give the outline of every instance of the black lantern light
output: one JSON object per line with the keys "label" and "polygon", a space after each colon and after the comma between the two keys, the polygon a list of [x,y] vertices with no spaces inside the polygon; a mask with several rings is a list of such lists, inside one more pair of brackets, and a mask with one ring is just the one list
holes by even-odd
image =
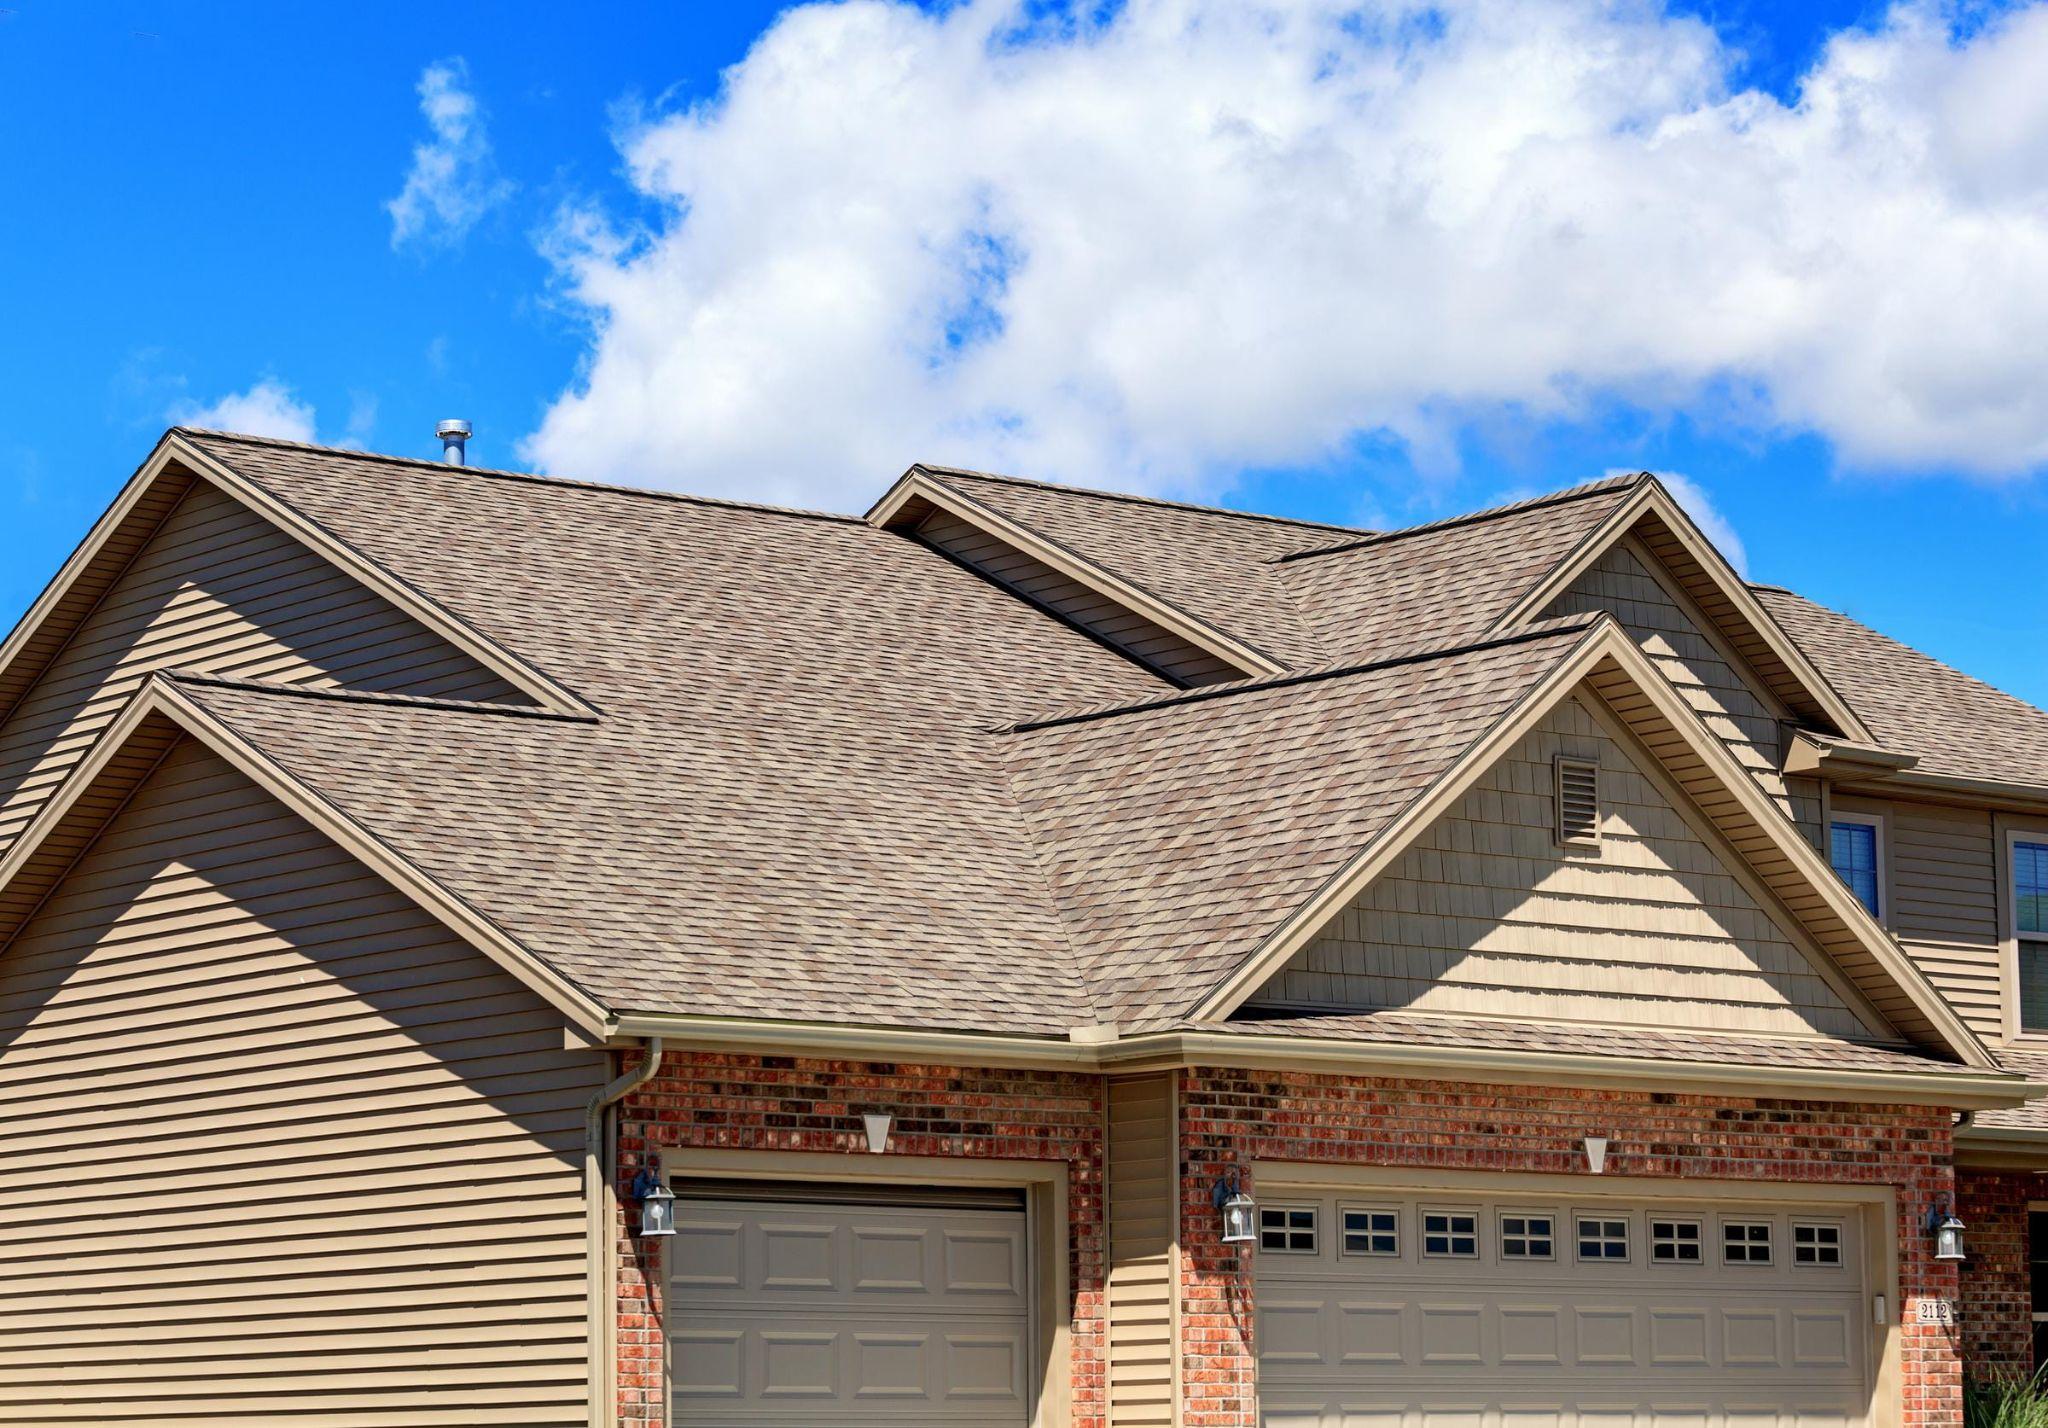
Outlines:
{"label": "black lantern light", "polygon": [[1936,1261],[1961,1261],[1965,1259],[1963,1236],[1965,1225],[1953,1212],[1949,1202],[1945,1199],[1938,1207],[1930,1207],[1925,1220],[1925,1230],[1935,1241],[1933,1257]]}
{"label": "black lantern light", "polygon": [[1212,1189],[1212,1203],[1221,1216],[1221,1242],[1225,1244],[1246,1244],[1256,1241],[1256,1205],[1252,1197],[1243,1192],[1237,1175],[1235,1171],[1216,1181]]}

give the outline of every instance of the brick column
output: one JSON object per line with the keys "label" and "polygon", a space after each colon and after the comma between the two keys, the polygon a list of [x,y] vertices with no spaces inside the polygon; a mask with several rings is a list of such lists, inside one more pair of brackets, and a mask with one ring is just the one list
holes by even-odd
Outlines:
{"label": "brick column", "polygon": [[1982,1380],[2010,1373],[2033,1373],[2030,1267],[2028,1262],[2027,1205],[2030,1199],[2046,1198],[2043,1179],[2032,1172],[1957,1170],[1957,1214],[1966,1224],[1967,1259],[1962,1267],[1958,1316],[1966,1376]]}

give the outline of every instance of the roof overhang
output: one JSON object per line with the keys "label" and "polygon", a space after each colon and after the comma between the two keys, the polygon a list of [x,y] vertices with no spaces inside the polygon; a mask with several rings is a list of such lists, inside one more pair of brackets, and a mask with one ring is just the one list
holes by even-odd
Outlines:
{"label": "roof overhang", "polygon": [[1701,612],[1720,627],[1724,638],[1789,709],[1861,744],[1875,744],[1875,736],[1765,608],[1752,591],[1660,482],[1651,477],[1496,623],[1494,630],[1510,628],[1538,617],[1619,539],[1633,532],[1651,549]]}
{"label": "roof overhang", "polygon": [[1784,772],[1822,777],[1837,782],[1861,779],[1886,779],[1913,767],[1918,761],[1918,756],[1871,745],[1835,739],[1808,731],[1794,731],[1785,756]]}
{"label": "roof overhang", "polygon": [[605,1037],[613,1028],[611,1014],[492,921],[417,868],[318,791],[277,764],[260,749],[190,699],[171,676],[157,674],[148,679],[0,860],[0,948],[94,839],[108,817],[182,735],[197,739],[467,942],[553,1005],[571,1024],[592,1037]]}
{"label": "roof overhang", "polygon": [[553,712],[586,716],[595,712],[571,692],[262,487],[224,465],[174,429],[168,431],[0,646],[0,719],[29,686],[194,480],[210,483],[346,573]]}
{"label": "roof overhang", "polygon": [[1287,666],[1227,632],[1110,571],[1049,536],[1021,524],[953,486],[925,466],[912,466],[867,513],[864,519],[881,529],[899,529],[915,524],[929,508],[938,508],[974,525],[1090,589],[1167,630],[1251,677],[1283,673]]}
{"label": "roof overhang", "polygon": [[1913,1040],[1940,1048],[1966,1065],[1989,1069],[1996,1064],[1989,1051],[1886,931],[1872,918],[1821,857],[1610,616],[1602,615],[1574,648],[1522,696],[1513,709],[1262,943],[1260,948],[1191,1010],[1191,1021],[1222,1020],[1234,1012],[1461,798],[1539,720],[1581,685],[1589,686],[1630,729],[1675,782],[1881,1014]]}
{"label": "roof overhang", "polygon": [[1997,1169],[2027,1171],[2048,1175],[2048,1128],[1986,1126],[1971,1124],[1958,1128],[1955,1135],[1955,1162],[1960,1168]]}
{"label": "roof overhang", "polygon": [[702,1017],[621,1014],[613,1032],[618,1044],[655,1035],[677,1048],[738,1053],[1057,1070],[1109,1075],[1133,1075],[1196,1066],[1506,1084],[1556,1086],[1847,1102],[1932,1105],[1961,1110],[2015,1107],[2048,1089],[2002,1070],[1883,1071],[1755,1065],[1429,1045],[1389,1044],[1239,1032],[1165,1031],[1102,1039],[1024,1037]]}

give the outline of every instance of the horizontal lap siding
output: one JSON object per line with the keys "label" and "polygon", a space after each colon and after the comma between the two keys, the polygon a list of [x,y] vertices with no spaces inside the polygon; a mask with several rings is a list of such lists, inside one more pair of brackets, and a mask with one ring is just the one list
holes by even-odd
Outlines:
{"label": "horizontal lap siding", "polygon": [[218,489],[199,481],[163,523],[0,726],[0,852],[19,833],[152,670],[172,668],[298,684],[516,703],[531,702],[505,681]]}
{"label": "horizontal lap siding", "polygon": [[1889,872],[1892,930],[1917,964],[1966,1021],[1983,1036],[1999,1037],[2003,1028],[2002,953],[1998,916],[1996,839],[1989,811],[1913,803],[1873,804],[1842,799],[1837,807],[1885,812],[1891,842]]}
{"label": "horizontal lap siding", "polygon": [[[1784,1033],[1859,1036],[1869,1032],[1802,950],[1629,755],[1578,702],[1561,704],[1261,991],[1255,1003],[1277,1008],[1372,1007]],[[1555,837],[1553,762],[1559,756],[1599,763],[1603,837],[1598,849],[1561,849]]]}
{"label": "horizontal lap siding", "polygon": [[1172,1077],[1154,1076],[1110,1081],[1107,1094],[1108,1126],[1106,1149],[1109,1267],[1107,1277],[1108,1387],[1110,1428],[1174,1423],[1173,1307],[1174,1243],[1176,1208]]}
{"label": "horizontal lap siding", "polygon": [[936,511],[917,526],[918,536],[1010,589],[1057,614],[1182,683],[1196,685],[1242,678],[1241,672],[1201,648],[947,511]]}
{"label": "horizontal lap siding", "polygon": [[[392,1428],[475,1422],[570,1425],[584,1422],[587,1276],[579,1162],[583,1106],[604,1076],[600,1057],[564,1050],[560,1019],[541,1001],[196,742],[175,747],[21,932],[0,951],[0,1423],[236,1424],[299,1421]],[[129,1218],[101,1199],[112,1186],[135,1197]]]}

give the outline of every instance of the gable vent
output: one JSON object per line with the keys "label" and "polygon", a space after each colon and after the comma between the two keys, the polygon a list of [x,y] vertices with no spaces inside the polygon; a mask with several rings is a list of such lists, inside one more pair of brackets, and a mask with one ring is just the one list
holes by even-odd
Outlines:
{"label": "gable vent", "polygon": [[1580,845],[1598,845],[1600,838],[1599,767],[1590,761],[1561,758],[1555,761],[1557,836],[1559,844]]}

